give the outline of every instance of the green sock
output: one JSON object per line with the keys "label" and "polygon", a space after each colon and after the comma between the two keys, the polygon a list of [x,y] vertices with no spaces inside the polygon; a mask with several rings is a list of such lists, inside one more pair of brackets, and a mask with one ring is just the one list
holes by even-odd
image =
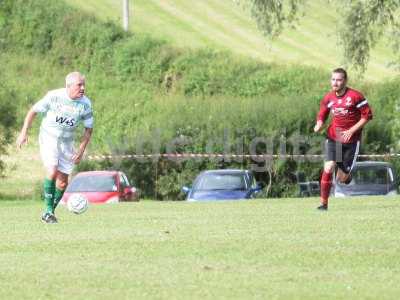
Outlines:
{"label": "green sock", "polygon": [[65,190],[60,190],[59,188],[55,188],[54,198],[53,211],[53,215],[54,213],[54,212],[56,208],[63,196]]}
{"label": "green sock", "polygon": [[53,212],[54,195],[55,189],[55,180],[51,180],[46,178],[44,181],[44,197],[46,209],[46,212],[51,213]]}

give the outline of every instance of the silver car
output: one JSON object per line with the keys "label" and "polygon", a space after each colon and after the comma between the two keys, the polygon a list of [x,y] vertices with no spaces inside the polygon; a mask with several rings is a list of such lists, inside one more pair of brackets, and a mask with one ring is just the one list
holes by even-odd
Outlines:
{"label": "silver car", "polygon": [[362,162],[356,162],[352,172],[352,181],[348,184],[341,184],[338,182],[334,181],[334,186],[333,193],[335,197],[339,197],[365,195],[397,195],[396,177],[394,169],[392,164],[386,162],[374,161],[364,161]]}

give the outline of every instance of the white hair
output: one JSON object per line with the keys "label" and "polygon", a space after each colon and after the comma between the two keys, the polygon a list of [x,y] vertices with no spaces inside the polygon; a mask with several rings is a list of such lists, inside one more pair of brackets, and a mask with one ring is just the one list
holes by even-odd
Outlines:
{"label": "white hair", "polygon": [[80,80],[85,80],[85,76],[79,72],[77,71],[75,71],[68,74],[65,79],[66,85],[68,87],[73,84]]}

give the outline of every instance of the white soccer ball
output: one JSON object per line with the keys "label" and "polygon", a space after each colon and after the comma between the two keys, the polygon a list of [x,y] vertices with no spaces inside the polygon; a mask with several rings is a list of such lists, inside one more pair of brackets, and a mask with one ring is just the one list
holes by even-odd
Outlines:
{"label": "white soccer ball", "polygon": [[74,194],[70,196],[67,203],[67,207],[69,211],[74,213],[77,214],[81,214],[85,212],[88,208],[89,207],[89,203],[87,197],[82,194]]}

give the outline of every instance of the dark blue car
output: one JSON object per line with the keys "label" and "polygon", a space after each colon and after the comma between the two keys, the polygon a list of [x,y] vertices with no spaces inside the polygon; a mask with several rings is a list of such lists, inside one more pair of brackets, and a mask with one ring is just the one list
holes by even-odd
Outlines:
{"label": "dark blue car", "polygon": [[182,191],[187,194],[186,201],[228,200],[247,199],[254,198],[256,194],[262,190],[262,186],[257,183],[252,172],[247,170],[226,169],[224,170],[212,170],[204,171],[198,175],[193,184],[192,188],[187,187],[183,187]]}

